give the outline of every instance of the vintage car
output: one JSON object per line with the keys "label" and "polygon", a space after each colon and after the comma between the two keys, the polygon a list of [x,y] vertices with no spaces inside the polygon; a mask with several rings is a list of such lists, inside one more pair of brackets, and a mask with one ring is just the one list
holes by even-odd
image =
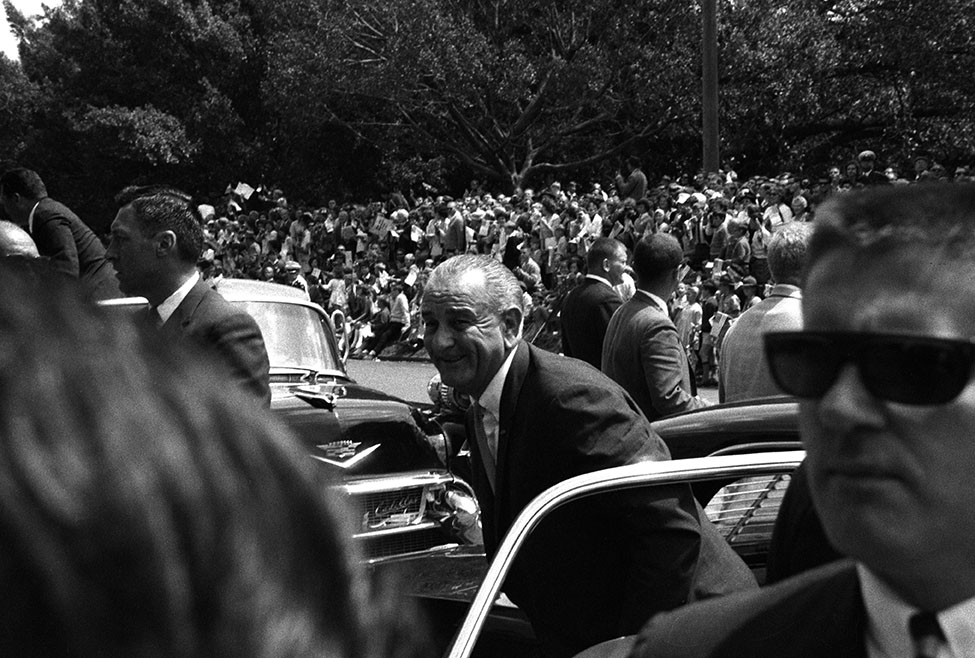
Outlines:
{"label": "vintage car", "polygon": [[[680,469],[690,461],[729,455],[742,457],[740,463],[749,463],[749,454],[772,451],[793,451],[801,449],[797,420],[797,402],[787,396],[712,406],[659,420],[651,424],[668,445],[674,461],[657,463]],[[791,467],[772,474],[745,478],[713,471],[706,477],[688,479],[707,515],[752,570],[759,582],[763,582],[769,543],[778,507],[790,479]],[[399,561],[385,566],[400,570],[409,592],[420,600],[434,622],[433,632],[441,645],[446,645],[488,574],[488,563],[479,546],[464,545],[430,556]],[[535,656],[531,629],[521,611],[502,594],[497,597],[486,618],[479,655]],[[430,394],[440,409],[453,409],[455,423],[467,401],[435,380],[430,386]],[[602,472],[579,477],[601,477]],[[651,471],[658,466],[646,465]]]}
{"label": "vintage car", "polygon": [[[354,537],[364,559],[375,564],[392,558],[450,550],[462,545],[480,545],[479,511],[470,486],[450,469],[452,458],[445,432],[430,409],[422,409],[381,392],[358,385],[347,374],[328,315],[295,288],[251,280],[223,279],[214,286],[226,299],[254,317],[262,331],[270,361],[271,409],[291,430],[312,459],[335,475],[336,488],[348,500],[357,530]],[[135,314],[146,307],[146,299],[128,298],[101,303],[112,312]]]}

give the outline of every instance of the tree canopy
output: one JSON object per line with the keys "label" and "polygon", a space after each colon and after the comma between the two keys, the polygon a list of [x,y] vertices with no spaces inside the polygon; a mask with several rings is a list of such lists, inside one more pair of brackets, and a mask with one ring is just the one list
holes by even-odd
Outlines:
{"label": "tree canopy", "polygon": [[[128,183],[165,180],[206,196],[239,179],[286,186],[291,196],[314,201],[345,195],[366,195],[425,183],[456,192],[475,177],[498,189],[544,184],[549,179],[601,180],[615,173],[623,156],[639,154],[652,174],[672,174],[700,167],[700,14],[697,2],[592,0],[394,0],[69,0],[33,21],[5,0],[4,7],[19,43],[20,63],[0,59],[0,136],[7,158],[38,169],[56,193],[106,220],[113,193]],[[949,164],[975,160],[975,88],[971,1],[904,0],[719,0],[720,121],[722,155],[743,172],[825,167],[869,147],[886,159],[904,161],[921,150]]]}

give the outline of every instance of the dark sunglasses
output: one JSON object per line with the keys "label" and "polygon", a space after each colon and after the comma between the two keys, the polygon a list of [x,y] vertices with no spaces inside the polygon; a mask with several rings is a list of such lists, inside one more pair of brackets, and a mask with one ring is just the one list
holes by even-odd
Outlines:
{"label": "dark sunglasses", "polygon": [[975,363],[975,343],[971,340],[870,333],[797,331],[793,332],[775,332],[765,335],[765,352],[773,379],[785,393],[802,398],[822,398],[834,384],[845,363],[855,363],[864,386],[874,397],[891,402],[914,405],[935,405],[949,402],[958,396],[968,383]]}

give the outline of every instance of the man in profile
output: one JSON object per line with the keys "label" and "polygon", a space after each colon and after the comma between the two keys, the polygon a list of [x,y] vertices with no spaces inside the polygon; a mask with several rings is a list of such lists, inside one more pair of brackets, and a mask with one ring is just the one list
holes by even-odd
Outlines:
{"label": "man in profile", "polygon": [[268,406],[270,402],[269,361],[262,334],[255,320],[247,313],[234,307],[202,280],[196,266],[202,250],[203,234],[199,218],[189,196],[178,191],[155,187],[142,190],[128,190],[118,197],[121,207],[112,225],[107,257],[115,266],[120,288],[124,294],[145,297],[149,303],[146,321],[168,337],[188,340],[217,355],[229,369],[230,378]]}
{"label": "man in profile", "polygon": [[84,297],[89,300],[102,300],[121,296],[111,263],[106,260],[104,247],[88,226],[66,206],[48,197],[46,188],[38,173],[23,167],[6,171],[0,178],[0,202],[11,220],[28,231],[40,255],[49,259],[53,269],[80,280]]}
{"label": "man in profile", "polygon": [[626,247],[617,240],[610,238],[597,238],[586,254],[587,273],[583,282],[568,293],[562,306],[561,315],[562,348],[565,355],[586,361],[598,369],[600,365],[603,341],[610,318],[623,301],[613,287],[622,282],[622,277],[627,261]]}
{"label": "man in profile", "polygon": [[[475,399],[467,420],[474,488],[481,507],[485,546],[490,556],[518,513],[543,490],[568,478],[609,467],[644,461],[670,459],[669,451],[628,394],[601,373],[579,361],[543,351],[522,340],[523,301],[520,285],[508,268],[490,257],[468,255],[453,257],[436,268],[428,280],[421,305],[425,345],[445,384]],[[546,656],[570,656],[604,640],[635,632],[654,611],[673,608],[694,599],[754,586],[752,575],[702,513],[687,485],[624,492],[554,512],[535,533],[516,561],[503,589],[527,615]]]}
{"label": "man in profile", "polygon": [[633,298],[621,306],[610,321],[603,344],[601,365],[602,371],[619,384],[634,398],[647,418],[652,421],[662,417],[706,406],[706,402],[697,396],[686,353],[674,324],[669,316],[668,302],[677,288],[680,267],[683,261],[683,251],[677,239],[667,233],[655,233],[640,239],[634,251],[633,269],[636,275],[637,290]]}
{"label": "man in profile", "polygon": [[772,379],[765,358],[763,338],[765,334],[774,331],[797,330],[802,328],[802,319],[800,279],[805,261],[806,246],[812,229],[810,224],[793,222],[774,235],[768,247],[768,265],[775,285],[768,297],[743,313],[727,332],[722,342],[721,359],[719,366],[719,401],[726,402],[780,395],[781,391]]}
{"label": "man in profile", "polygon": [[786,393],[799,397],[799,428],[806,447],[810,491],[828,538],[840,552],[851,557],[805,573],[756,592],[692,606],[653,619],[643,631],[633,655],[658,658],[693,656],[971,656],[975,641],[975,492],[971,480],[975,467],[975,355],[972,336],[975,289],[957,283],[975,278],[975,185],[887,186],[834,197],[820,208],[808,249],[803,301],[804,330],[767,334],[766,347],[771,374]]}

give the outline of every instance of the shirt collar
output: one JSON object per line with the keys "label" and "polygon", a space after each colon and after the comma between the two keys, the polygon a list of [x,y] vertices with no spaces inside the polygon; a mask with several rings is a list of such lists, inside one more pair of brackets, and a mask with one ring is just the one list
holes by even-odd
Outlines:
{"label": "shirt collar", "polygon": [[802,298],[801,290],[799,287],[789,284],[775,284],[772,289],[769,296],[775,296],[788,297],[798,299]]}
{"label": "shirt collar", "polygon": [[34,228],[33,224],[36,210],[40,202],[41,201],[37,201],[30,212],[28,218],[28,230],[33,236],[33,228]]}
{"label": "shirt collar", "polygon": [[500,419],[500,412],[501,398],[505,382],[516,352],[518,348],[517,344],[509,353],[502,365],[487,386],[485,390],[477,401],[480,406],[487,412],[493,414],[495,419]]}
{"label": "shirt collar", "polygon": [[669,316],[669,310],[666,301],[654,294],[642,289],[637,289],[636,293],[641,294],[647,298],[666,314]]}
{"label": "shirt collar", "polygon": [[160,303],[156,309],[160,316],[163,323],[167,322],[172,315],[200,279],[200,275],[198,271],[192,274],[181,286],[161,303]]}
{"label": "shirt collar", "polygon": [[[913,655],[913,645],[908,628],[910,617],[920,610],[907,603],[880,578],[865,566],[858,563],[857,569],[868,620],[867,641],[868,656],[875,658]],[[970,658],[975,655],[975,596],[948,608],[937,612],[937,618],[947,641],[948,655],[954,658]]]}
{"label": "shirt collar", "polygon": [[594,274],[587,274],[585,278],[600,282],[612,288],[613,286],[608,279]]}

